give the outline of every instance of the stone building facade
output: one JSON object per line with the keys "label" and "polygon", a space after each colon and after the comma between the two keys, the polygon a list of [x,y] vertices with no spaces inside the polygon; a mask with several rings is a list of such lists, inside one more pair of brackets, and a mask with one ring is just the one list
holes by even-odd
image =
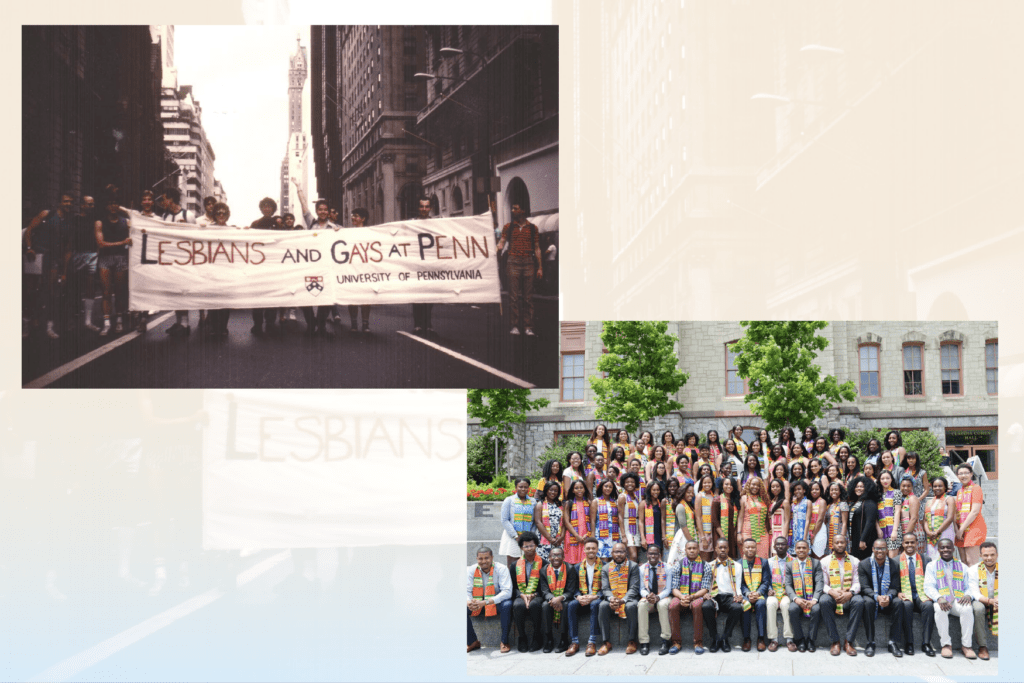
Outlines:
{"label": "stone building facade", "polygon": [[[979,455],[993,478],[998,477],[998,328],[995,322],[941,322],[845,321],[831,323],[818,333],[830,342],[817,359],[823,373],[834,375],[840,383],[851,379],[859,390],[854,402],[843,402],[816,423],[819,432],[837,426],[848,431],[870,429],[929,430],[959,458]],[[744,427],[748,442],[765,423],[744,402],[742,379],[729,374],[730,360],[726,345],[742,337],[743,329],[738,322],[669,322],[669,332],[678,336],[676,348],[680,368],[690,376],[675,398],[684,406],[641,426],[659,437],[664,430],[672,430],[677,438],[690,430],[701,435],[714,428],[722,434],[738,423]],[[547,398],[551,405],[531,415],[510,449],[513,472],[534,470],[545,449],[564,434],[589,433],[599,422],[594,415],[596,404],[587,378],[597,375],[597,360],[603,352],[600,322],[562,322],[560,387],[533,391],[532,396]],[[470,420],[470,434],[480,432],[479,426]],[[608,423],[610,431],[620,425]]]}

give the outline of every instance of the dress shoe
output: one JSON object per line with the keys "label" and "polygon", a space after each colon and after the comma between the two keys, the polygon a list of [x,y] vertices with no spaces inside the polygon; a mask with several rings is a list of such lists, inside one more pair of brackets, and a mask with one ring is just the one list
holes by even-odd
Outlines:
{"label": "dress shoe", "polygon": [[727,639],[723,638],[720,642],[719,646],[720,650],[727,653],[731,651],[731,646]]}
{"label": "dress shoe", "polygon": [[787,649],[791,652],[795,652],[799,649],[796,643],[790,640],[787,644]]}
{"label": "dress shoe", "polygon": [[812,652],[812,653],[816,651],[816,643],[814,639],[809,638],[805,640],[806,647],[808,652]]}
{"label": "dress shoe", "polygon": [[921,647],[921,651],[928,656],[933,657],[937,655],[933,647],[928,643],[923,643]]}
{"label": "dress shoe", "polygon": [[746,638],[743,642],[742,647],[742,651],[746,652],[750,651],[751,647],[751,640],[750,638]]}
{"label": "dress shoe", "polygon": [[579,648],[578,643],[572,643],[565,652],[565,656],[570,657],[574,655],[578,652]]}
{"label": "dress shoe", "polygon": [[555,652],[560,653],[565,652],[568,648],[570,644],[567,640],[562,640],[559,644],[555,650]]}
{"label": "dress shoe", "polygon": [[637,649],[637,645],[636,641],[631,640],[627,642],[626,654],[628,655],[636,653]]}
{"label": "dress shoe", "polygon": [[845,649],[846,653],[850,656],[856,656],[857,652],[850,641],[846,641],[845,645]]}
{"label": "dress shoe", "polygon": [[531,640],[529,652],[534,652],[541,651],[544,646],[543,642],[538,640]]}
{"label": "dress shoe", "polygon": [[712,653],[717,653],[720,648],[720,641],[717,640],[712,642],[708,649]]}
{"label": "dress shoe", "polygon": [[481,648],[481,644],[479,640],[475,640],[473,643],[467,646],[467,653]]}
{"label": "dress shoe", "polygon": [[767,647],[768,651],[773,652],[777,651],[777,650],[779,646],[778,642],[775,640],[771,640]]}
{"label": "dress shoe", "polygon": [[505,643],[501,643],[500,646],[500,652],[503,653],[507,653],[511,651],[511,649],[509,645]]}
{"label": "dress shoe", "polygon": [[605,641],[601,648],[597,652],[598,655],[603,656],[609,653],[613,648],[611,641]]}
{"label": "dress shoe", "polygon": [[799,641],[798,648],[799,652],[806,652],[807,650],[806,639],[802,639]]}
{"label": "dress shoe", "polygon": [[915,654],[914,650],[913,643],[908,642],[903,649],[903,651],[906,655],[911,656]]}
{"label": "dress shoe", "polygon": [[681,650],[681,643],[673,643],[669,650],[669,654],[672,655],[678,654]]}
{"label": "dress shoe", "polygon": [[837,641],[832,644],[830,651],[831,656],[838,656],[841,650],[840,643]]}
{"label": "dress shoe", "polygon": [[517,648],[519,652],[524,653],[529,651],[529,647],[528,640],[526,636],[520,636],[518,640],[518,646]]}
{"label": "dress shoe", "polygon": [[696,646],[695,644],[694,651],[695,655],[700,655],[704,654],[705,650],[702,646]]}
{"label": "dress shoe", "polygon": [[659,650],[659,655],[665,655],[670,652],[671,646],[668,641],[663,641],[661,648]]}
{"label": "dress shoe", "polygon": [[978,658],[982,660],[989,660],[990,656],[987,647],[983,646],[978,649],[977,654]]}
{"label": "dress shoe", "polygon": [[766,650],[766,645],[765,641],[763,637],[759,637],[757,643],[757,651],[762,652]]}
{"label": "dress shoe", "polygon": [[[641,643],[639,649],[641,655],[649,655],[650,647],[650,643]],[[628,647],[627,648],[627,654],[629,654]]]}
{"label": "dress shoe", "polygon": [[543,653],[551,653],[554,649],[554,645],[553,638],[548,637],[545,641],[543,648]]}
{"label": "dress shoe", "polygon": [[972,660],[977,659],[977,656],[971,648],[967,647],[961,647],[962,651],[964,655],[967,659]]}
{"label": "dress shoe", "polygon": [[595,655],[597,651],[596,644],[591,642],[592,643],[588,643],[585,653],[585,657],[590,657]]}
{"label": "dress shoe", "polygon": [[902,658],[903,654],[900,648],[893,642],[889,642],[887,650],[898,658]]}
{"label": "dress shoe", "polygon": [[875,653],[875,643],[869,643],[865,648],[865,655],[869,657],[873,657]]}

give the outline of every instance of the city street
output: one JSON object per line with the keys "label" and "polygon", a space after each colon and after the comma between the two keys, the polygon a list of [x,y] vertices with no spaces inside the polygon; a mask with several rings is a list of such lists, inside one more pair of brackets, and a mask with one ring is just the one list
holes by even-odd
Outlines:
{"label": "city street", "polygon": [[350,332],[347,307],[342,307],[342,327],[331,326],[335,336],[307,338],[300,310],[297,322],[287,324],[284,336],[256,336],[251,333],[252,318],[250,310],[232,311],[227,339],[205,339],[196,328],[197,312],[191,312],[192,333],[188,337],[172,338],[164,332],[175,320],[172,312],[160,312],[150,317],[156,323],[143,335],[132,333],[102,338],[85,330],[66,332],[56,341],[37,334],[23,340],[22,354],[23,382],[28,387],[151,388],[447,388],[552,387],[558,384],[557,339],[557,300],[553,297],[535,297],[536,337],[510,335],[508,294],[503,295],[503,316],[495,305],[436,305],[433,310],[434,336],[413,336],[411,306],[378,306],[370,311],[370,333]]}

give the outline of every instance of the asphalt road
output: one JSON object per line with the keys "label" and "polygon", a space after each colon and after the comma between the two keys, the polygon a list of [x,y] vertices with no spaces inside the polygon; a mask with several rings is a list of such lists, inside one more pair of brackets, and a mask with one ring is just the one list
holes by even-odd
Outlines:
{"label": "asphalt road", "polygon": [[[22,340],[23,381],[26,385],[58,369],[60,376],[46,382],[46,386],[70,388],[438,388],[553,387],[558,385],[558,322],[557,299],[539,299],[535,302],[536,338],[509,335],[509,302],[506,295],[502,315],[496,305],[435,305],[433,315],[434,334],[425,338],[436,346],[427,345],[412,337],[411,306],[382,306],[371,309],[370,333],[350,332],[346,308],[342,309],[343,324],[331,338],[305,337],[302,316],[280,337],[251,335],[252,317],[249,310],[232,311],[227,340],[204,339],[196,329],[198,313],[191,312],[192,335],[175,339],[164,333],[173,322],[173,316],[142,335],[112,349],[116,336],[101,338],[84,330],[65,330],[58,341],[37,332]],[[99,356],[87,362],[75,361],[91,353]]]}

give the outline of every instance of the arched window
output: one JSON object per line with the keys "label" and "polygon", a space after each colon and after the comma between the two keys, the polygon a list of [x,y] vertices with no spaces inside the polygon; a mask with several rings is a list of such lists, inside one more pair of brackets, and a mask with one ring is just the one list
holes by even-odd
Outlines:
{"label": "arched window", "polygon": [[517,176],[510,180],[506,189],[506,198],[504,212],[507,216],[505,222],[511,221],[511,208],[513,204],[519,204],[524,210],[527,216],[531,216],[530,199],[529,192],[524,181]]}
{"label": "arched window", "polygon": [[440,215],[440,206],[438,198],[436,194],[431,194],[430,199],[431,211],[433,215],[438,216]]}
{"label": "arched window", "polygon": [[418,201],[423,192],[422,187],[418,182],[411,182],[404,185],[400,191],[398,196],[399,210],[399,220],[406,220],[418,217]]}
{"label": "arched window", "polygon": [[457,184],[452,191],[452,200],[451,215],[462,215],[464,206],[463,195],[460,187]]}

